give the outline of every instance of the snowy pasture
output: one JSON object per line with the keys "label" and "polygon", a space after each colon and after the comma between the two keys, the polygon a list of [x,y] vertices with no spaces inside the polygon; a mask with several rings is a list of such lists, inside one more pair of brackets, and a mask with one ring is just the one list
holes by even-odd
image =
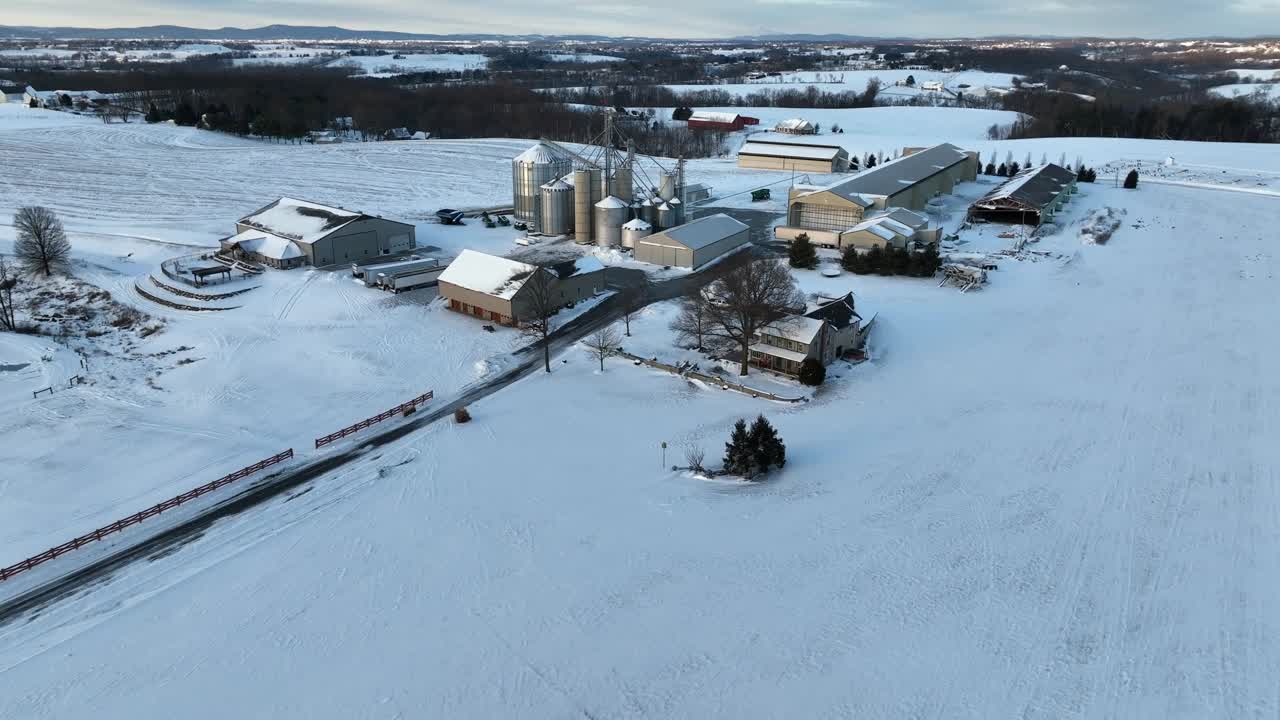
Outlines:
{"label": "snowy pasture", "polygon": [[[1277,380],[1262,367],[1280,342],[1280,332],[1249,312],[1270,302],[1280,263],[1269,237],[1280,210],[1275,199],[1186,188],[1146,186],[1133,193],[1100,185],[1086,188],[1039,248],[1057,259],[1004,261],[987,288],[964,295],[926,281],[895,278],[801,278],[878,299],[872,358],[800,406],[784,406],[680,382],[662,373],[567,351],[555,366],[475,405],[468,426],[444,422],[377,451],[298,494],[227,520],[169,556],[133,565],[85,595],[46,609],[37,620],[0,629],[0,709],[5,717],[126,716],[180,704],[191,718],[262,714],[319,717],[427,716],[1229,718],[1274,712],[1277,548]],[[713,462],[733,420],[764,412],[787,442],[788,466],[763,483],[708,482],[671,469],[685,443],[701,445]],[[1126,207],[1126,222],[1107,246],[1084,246],[1072,229],[1093,208]]]}
{"label": "snowy pasture", "polygon": [[331,66],[350,67],[358,68],[358,75],[372,77],[391,77],[408,73],[421,72],[455,72],[471,69],[482,69],[488,65],[488,56],[477,54],[462,54],[440,53],[438,54],[407,54],[397,59],[393,55],[375,56],[351,56],[339,58],[327,64]]}
{"label": "snowy pasture", "polygon": [[[764,92],[803,89],[813,87],[824,92],[863,92],[869,79],[876,78],[881,82],[881,95],[906,97],[927,93],[918,86],[926,82],[941,82],[947,90],[967,92],[985,86],[1010,87],[1015,76],[1009,74],[978,71],[965,71],[948,73],[926,70],[837,70],[788,72],[782,75],[743,83],[700,85],[670,84],[665,87],[677,92],[712,90],[724,91],[738,97]],[[905,81],[909,77],[915,77],[916,87],[894,86],[897,81]]]}

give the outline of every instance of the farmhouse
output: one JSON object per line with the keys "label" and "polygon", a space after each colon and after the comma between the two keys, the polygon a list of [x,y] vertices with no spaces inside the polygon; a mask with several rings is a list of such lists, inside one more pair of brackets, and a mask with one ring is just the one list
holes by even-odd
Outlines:
{"label": "farmhouse", "polygon": [[1071,171],[1054,164],[1048,164],[1022,171],[975,202],[969,209],[969,217],[998,222],[1033,225],[1051,221],[1056,213],[1076,190],[1076,175]]}
{"label": "farmhouse", "polygon": [[958,182],[975,180],[978,162],[976,153],[965,151],[951,144],[943,144],[926,149],[906,148],[902,157],[864,171],[851,178],[824,188],[797,187],[789,195],[787,224],[775,228],[775,238],[789,241],[803,233],[819,245],[839,246],[839,234],[863,222],[869,210],[897,208],[922,210],[929,199],[939,194],[950,193]]}
{"label": "farmhouse", "polygon": [[752,365],[791,376],[798,376],[802,362],[811,358],[820,361],[824,366],[858,348],[861,343],[861,317],[857,314],[852,292],[840,297],[823,299],[803,315],[789,315],[759,332],[749,350],[749,361]]}
{"label": "farmhouse", "polygon": [[714,214],[635,240],[634,259],[658,265],[696,269],[748,243],[750,227],[724,214]]}
{"label": "farmhouse", "polygon": [[236,223],[236,234],[220,241],[222,251],[233,256],[285,269],[306,265],[321,266],[352,262],[412,249],[415,245],[415,227],[411,225],[361,213],[290,198],[282,198],[241,219]]}
{"label": "farmhouse", "polygon": [[813,124],[806,120],[798,118],[792,118],[780,122],[774,127],[773,131],[777,133],[797,135],[811,135],[817,133],[817,127]]}
{"label": "farmhouse", "polygon": [[595,257],[585,257],[542,267],[471,250],[464,250],[439,277],[439,293],[450,309],[503,325],[517,326],[532,317],[535,311],[529,279],[537,273],[545,273],[553,301],[558,306],[569,307],[605,290],[605,266]]}
{"label": "farmhouse", "polygon": [[759,124],[759,119],[735,113],[696,111],[688,119],[687,124],[690,129],[705,129],[727,131],[739,131],[748,125],[755,125]]}
{"label": "farmhouse", "polygon": [[826,174],[847,171],[849,164],[849,156],[847,150],[837,145],[827,145],[785,141],[747,141],[740,150],[738,157],[738,166],[744,168],[787,170],[822,173]]}

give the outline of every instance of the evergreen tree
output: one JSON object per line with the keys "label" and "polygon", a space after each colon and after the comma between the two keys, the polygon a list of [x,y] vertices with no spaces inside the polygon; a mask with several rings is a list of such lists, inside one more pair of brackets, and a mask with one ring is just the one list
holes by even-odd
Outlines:
{"label": "evergreen tree", "polygon": [[749,440],[752,451],[751,456],[754,465],[754,469],[761,473],[767,472],[772,465],[781,468],[785,465],[785,446],[775,429],[763,416],[759,415],[752,425],[749,434]]}
{"label": "evergreen tree", "polygon": [[151,103],[144,120],[149,123],[156,123],[162,121],[162,115],[154,103]]}
{"label": "evergreen tree", "polygon": [[1006,164],[1001,163],[999,167],[997,168],[996,175],[1000,177],[1009,177],[1009,170]]}
{"label": "evergreen tree", "polygon": [[1008,175],[1011,177],[1017,175],[1022,169],[1019,164],[1015,162],[1008,169]]}
{"label": "evergreen tree", "polygon": [[887,264],[885,261],[885,253],[878,245],[873,247],[864,254],[863,258],[867,273],[881,273]]}
{"label": "evergreen tree", "polygon": [[911,262],[911,254],[906,248],[893,248],[889,250],[889,260],[888,265],[892,274],[899,275],[908,275]]}
{"label": "evergreen tree", "polygon": [[806,358],[801,364],[798,375],[799,381],[803,384],[811,386],[817,386],[822,384],[825,379],[826,370],[824,365],[818,360],[814,358]]}
{"label": "evergreen tree", "polygon": [[932,277],[940,269],[942,262],[939,252],[938,246],[934,243],[930,243],[920,255],[920,266],[921,276],[926,277]]}
{"label": "evergreen tree", "polygon": [[859,158],[855,155],[850,157],[850,161],[849,170],[852,172],[857,172],[860,168]]}
{"label": "evergreen tree", "polygon": [[865,165],[868,169],[876,166],[877,162],[875,156],[872,154],[868,154]]}
{"label": "evergreen tree", "polygon": [[1122,186],[1126,189],[1136,189],[1138,185],[1138,174],[1136,169],[1132,169],[1127,175]]}
{"label": "evergreen tree", "polygon": [[818,259],[816,251],[807,234],[801,232],[791,244],[789,251],[789,261],[792,268],[813,269],[818,265]]}
{"label": "evergreen tree", "polygon": [[1092,169],[1086,169],[1087,178],[1087,182],[1092,183],[1096,181],[1096,171]]}
{"label": "evergreen tree", "polygon": [[866,274],[869,272],[863,255],[853,246],[849,246],[843,250],[841,258],[841,264],[844,269],[855,274]]}
{"label": "evergreen tree", "polygon": [[745,421],[740,418],[735,424],[729,441],[726,445],[723,463],[725,472],[750,478],[753,460],[753,449]]}
{"label": "evergreen tree", "polygon": [[994,176],[996,173],[996,168],[992,163],[988,163],[985,167],[984,174],[990,176]]}

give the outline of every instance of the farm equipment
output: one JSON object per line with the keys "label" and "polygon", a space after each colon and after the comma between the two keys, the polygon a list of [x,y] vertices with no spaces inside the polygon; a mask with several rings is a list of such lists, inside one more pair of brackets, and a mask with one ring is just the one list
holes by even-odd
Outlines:
{"label": "farm equipment", "polygon": [[497,215],[497,223],[501,226],[507,227],[511,226],[511,222],[506,216],[502,215]]}
{"label": "farm equipment", "polygon": [[441,224],[448,225],[462,225],[464,216],[463,212],[452,209],[439,209],[435,214]]}
{"label": "farm equipment", "polygon": [[767,188],[764,188],[751,191],[751,197],[752,201],[763,201],[771,199],[771,191]]}
{"label": "farm equipment", "polygon": [[513,229],[521,231],[528,231],[528,224],[522,221],[518,221],[513,224]]}

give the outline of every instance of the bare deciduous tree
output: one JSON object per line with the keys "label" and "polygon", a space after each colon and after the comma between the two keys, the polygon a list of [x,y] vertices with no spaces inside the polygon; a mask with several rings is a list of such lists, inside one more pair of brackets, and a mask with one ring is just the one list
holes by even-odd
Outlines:
{"label": "bare deciduous tree", "polygon": [[647,283],[626,292],[621,299],[622,305],[622,317],[624,324],[626,337],[631,337],[630,324],[637,313],[646,306],[649,293],[649,289]]}
{"label": "bare deciduous tree", "polygon": [[700,292],[696,292],[681,299],[679,315],[671,322],[670,329],[676,332],[678,341],[684,343],[693,343],[697,349],[702,349],[704,345],[704,339],[707,333],[709,319],[705,299]]}
{"label": "bare deciduous tree", "polygon": [[16,318],[13,297],[13,291],[18,282],[18,277],[10,271],[10,267],[4,259],[0,256],[0,329],[10,331],[16,331]]}
{"label": "bare deciduous tree", "polygon": [[706,335],[731,341],[741,349],[740,376],[748,375],[749,348],[758,332],[768,327],[781,327],[789,322],[788,312],[805,304],[797,289],[794,279],[783,262],[771,260],[760,260],[746,263],[723,275],[702,289],[708,319]]}
{"label": "bare deciduous tree", "polygon": [[536,268],[526,280],[519,294],[526,302],[527,317],[520,317],[522,331],[538,340],[542,344],[545,372],[550,373],[550,347],[549,338],[553,328],[552,318],[559,308],[555,294],[556,280],[552,272],[543,268]]}
{"label": "bare deciduous tree", "polygon": [[14,216],[13,223],[17,236],[14,253],[20,264],[30,273],[41,273],[47,277],[57,270],[64,270],[68,263],[71,247],[61,222],[51,210],[40,206],[21,207]]}
{"label": "bare deciduous tree", "polygon": [[689,444],[684,447],[684,455],[688,468],[696,472],[700,473],[705,471],[704,463],[705,457],[705,451],[699,446],[693,444]]}
{"label": "bare deciduous tree", "polygon": [[616,326],[610,325],[598,330],[586,339],[585,343],[591,355],[599,360],[600,371],[604,371],[604,360],[615,353],[620,345],[621,339]]}

